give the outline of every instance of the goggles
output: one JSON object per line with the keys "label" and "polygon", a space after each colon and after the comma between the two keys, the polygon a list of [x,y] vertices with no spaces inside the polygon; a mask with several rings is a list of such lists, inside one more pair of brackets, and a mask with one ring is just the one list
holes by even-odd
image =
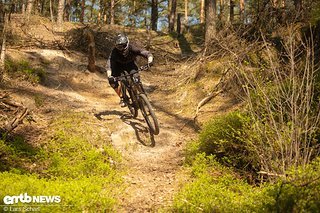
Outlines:
{"label": "goggles", "polygon": [[116,47],[118,50],[122,51],[126,49],[127,48],[127,44],[117,44]]}

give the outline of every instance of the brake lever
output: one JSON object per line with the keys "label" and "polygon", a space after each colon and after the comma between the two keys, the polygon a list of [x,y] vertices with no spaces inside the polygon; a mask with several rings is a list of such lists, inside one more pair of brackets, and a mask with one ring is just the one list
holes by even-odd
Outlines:
{"label": "brake lever", "polygon": [[149,64],[142,66],[139,68],[140,71],[149,70],[150,68]]}

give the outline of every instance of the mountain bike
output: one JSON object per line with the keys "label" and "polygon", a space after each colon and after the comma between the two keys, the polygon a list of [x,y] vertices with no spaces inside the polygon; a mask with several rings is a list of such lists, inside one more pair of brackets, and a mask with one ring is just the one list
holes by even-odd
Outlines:
{"label": "mountain bike", "polygon": [[136,118],[138,115],[139,108],[147,124],[151,133],[155,135],[159,135],[159,126],[157,118],[153,110],[150,102],[147,96],[140,79],[139,71],[145,70],[149,69],[149,65],[140,67],[138,70],[132,70],[129,74],[126,70],[121,76],[115,78],[115,80],[120,81],[122,94],[124,102],[128,107],[133,117]]}

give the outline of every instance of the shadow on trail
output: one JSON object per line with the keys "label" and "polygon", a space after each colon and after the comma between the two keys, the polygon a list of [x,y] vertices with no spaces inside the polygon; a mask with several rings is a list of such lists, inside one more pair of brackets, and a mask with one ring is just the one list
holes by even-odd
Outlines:
{"label": "shadow on trail", "polygon": [[104,120],[108,120],[104,118],[101,116],[116,115],[121,116],[124,114],[116,110],[110,110],[112,111],[106,110],[105,111],[99,112],[94,114],[94,115],[97,119],[101,121]]}
{"label": "shadow on trail", "polygon": [[[135,132],[137,140],[143,145],[146,146],[154,147],[155,146],[155,142],[154,135],[151,133],[150,133],[148,128],[141,124],[143,123],[140,123],[145,121],[142,119],[134,118],[133,119],[131,115],[124,115],[119,118],[123,121],[123,122],[131,126]],[[142,136],[148,135],[149,133],[149,137],[144,137],[147,139],[143,140]],[[150,141],[146,141],[149,139],[150,139]]]}
{"label": "shadow on trail", "polygon": [[119,116],[123,123],[127,124],[131,126],[135,132],[136,137],[139,142],[140,143],[145,146],[155,147],[155,141],[154,136],[151,132],[150,134],[148,127],[144,126],[144,120],[142,119],[137,118],[133,118],[130,113],[125,113],[120,111],[114,110],[108,111],[110,110],[106,110],[98,113],[95,113],[94,116],[99,120],[108,120],[102,117],[103,116],[115,115]]}
{"label": "shadow on trail", "polygon": [[[175,118],[178,121],[182,123],[182,127],[181,125],[180,130],[185,129],[183,128],[188,127],[198,132],[200,130],[200,126],[196,123],[195,122],[192,118],[188,118],[180,116],[174,113],[169,111],[162,106],[154,102],[152,102],[152,106],[158,110],[170,116]],[[178,126],[179,123],[175,124]]]}

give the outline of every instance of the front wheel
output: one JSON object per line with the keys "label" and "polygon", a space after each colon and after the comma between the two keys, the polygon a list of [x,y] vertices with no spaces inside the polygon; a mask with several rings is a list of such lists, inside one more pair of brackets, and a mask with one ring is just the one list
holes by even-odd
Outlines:
{"label": "front wheel", "polygon": [[154,111],[153,113],[152,107],[148,99],[145,94],[140,94],[139,97],[139,106],[141,110],[141,112],[152,134],[157,135],[159,134],[159,125],[156,117]]}

